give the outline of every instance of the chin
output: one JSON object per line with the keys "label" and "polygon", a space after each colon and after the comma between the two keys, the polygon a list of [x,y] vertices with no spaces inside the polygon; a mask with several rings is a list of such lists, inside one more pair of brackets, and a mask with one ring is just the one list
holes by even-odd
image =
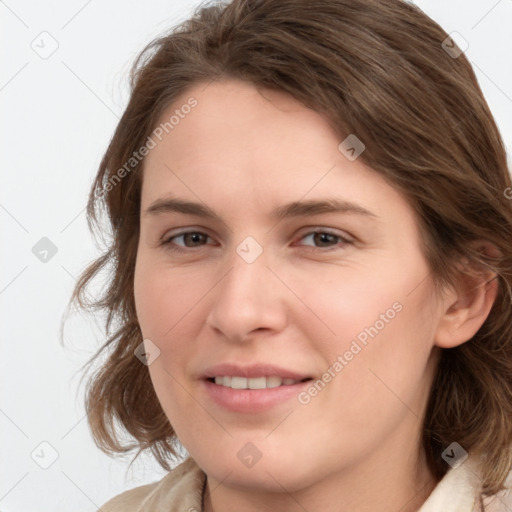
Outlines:
{"label": "chin", "polygon": [[308,487],[320,476],[319,471],[315,471],[313,466],[299,461],[297,456],[292,456],[290,461],[277,454],[273,456],[263,457],[251,466],[247,466],[236,457],[227,456],[224,452],[224,456],[212,457],[210,453],[204,457],[193,457],[209,478],[228,486],[248,490],[257,490],[270,493],[283,493],[283,488],[290,492],[294,492]]}

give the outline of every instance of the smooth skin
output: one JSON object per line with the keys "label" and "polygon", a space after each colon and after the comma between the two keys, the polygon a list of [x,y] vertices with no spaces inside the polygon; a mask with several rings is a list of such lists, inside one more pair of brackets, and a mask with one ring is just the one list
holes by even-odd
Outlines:
{"label": "smooth skin", "polygon": [[[351,162],[337,149],[342,139],[323,116],[281,92],[262,90],[240,80],[227,79],[194,85],[162,115],[163,122],[192,96],[198,105],[158,142],[145,159],[141,205],[140,235],[135,272],[135,302],[141,330],[162,352],[149,368],[155,391],[181,443],[207,474],[206,512],[283,510],[287,511],[416,512],[436,484],[426,465],[421,445],[421,421],[441,348],[454,347],[470,339],[485,321],[496,295],[497,282],[484,275],[480,281],[435,291],[430,269],[420,247],[420,234],[413,210],[405,198],[359,158]],[[230,412],[213,403],[199,378],[209,366],[225,362],[238,364],[269,363],[320,378],[365,327],[371,326],[397,301],[403,308],[306,406],[294,398],[258,414]],[[271,212],[292,201],[345,200],[371,212],[368,216],[352,210],[277,219]],[[208,206],[219,219],[172,211],[146,212],[157,201],[171,197]],[[250,235],[264,251],[249,264],[236,249]],[[253,467],[246,467],[236,454],[250,441],[263,455]]]}

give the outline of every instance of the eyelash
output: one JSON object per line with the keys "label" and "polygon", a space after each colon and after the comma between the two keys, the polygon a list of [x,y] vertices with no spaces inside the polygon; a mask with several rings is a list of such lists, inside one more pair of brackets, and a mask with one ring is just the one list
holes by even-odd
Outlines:
{"label": "eyelash", "polygon": [[[159,245],[172,252],[179,253],[186,253],[204,247],[204,245],[194,247],[182,248],[179,246],[173,244],[173,240],[186,235],[195,234],[203,235],[210,238],[207,234],[200,231],[192,231],[184,231],[180,233],[177,233],[161,241]],[[317,229],[303,235],[300,239],[301,240],[309,236],[317,234],[324,234],[336,237],[341,241],[342,246],[352,245],[353,241],[338,234],[325,229],[321,230]],[[312,250],[326,252],[336,250],[336,246],[324,248],[312,246],[305,246]]]}

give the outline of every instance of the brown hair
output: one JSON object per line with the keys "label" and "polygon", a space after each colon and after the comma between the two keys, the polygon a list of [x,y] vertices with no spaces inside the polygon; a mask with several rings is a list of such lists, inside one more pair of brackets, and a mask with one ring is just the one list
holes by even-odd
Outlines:
{"label": "brown hair", "polygon": [[[468,257],[472,267],[494,271],[498,284],[498,296],[486,321],[474,338],[456,348],[443,350],[423,423],[423,444],[431,471],[438,480],[449,469],[440,454],[454,440],[467,451],[481,456],[485,494],[499,491],[511,466],[512,411],[512,206],[503,193],[510,185],[504,144],[466,56],[449,53],[444,30],[414,5],[399,0],[236,0],[229,3],[198,7],[193,17],[143,49],[131,72],[131,98],[105,154],[90,193],[87,210],[90,230],[106,234],[100,217],[106,214],[110,234],[103,255],[84,270],[71,297],[85,310],[105,310],[107,340],[88,364],[106,358],[90,377],[86,399],[89,422],[97,445],[108,453],[150,449],[164,468],[169,469],[168,461],[176,454],[177,440],[152,387],[147,368],[133,355],[142,338],[135,311],[133,281],[138,238],[143,160],[130,160],[152,133],[166,107],[193,85],[223,77],[243,79],[257,86],[282,90],[326,116],[342,137],[353,133],[367,146],[360,158],[383,176],[411,202],[419,220],[425,252],[436,284],[454,282],[456,261]],[[107,285],[98,300],[87,300],[87,286],[102,270],[109,270]],[[484,255],[473,246],[476,240],[487,240],[502,252],[498,259]],[[119,437],[120,430],[135,438],[130,442]]]}

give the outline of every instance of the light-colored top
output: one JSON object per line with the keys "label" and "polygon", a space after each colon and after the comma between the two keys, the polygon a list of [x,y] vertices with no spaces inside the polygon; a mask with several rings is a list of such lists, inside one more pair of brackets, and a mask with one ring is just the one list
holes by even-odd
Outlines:
{"label": "light-colored top", "polygon": [[[158,482],[138,487],[120,494],[103,505],[98,512],[202,512],[203,494],[206,482],[206,475],[192,458],[190,456]],[[450,469],[435,488],[418,512],[477,512],[481,511],[479,496],[480,482],[476,467],[469,457],[465,462],[458,467]],[[484,500],[485,512],[512,512],[512,491],[503,491]]]}

